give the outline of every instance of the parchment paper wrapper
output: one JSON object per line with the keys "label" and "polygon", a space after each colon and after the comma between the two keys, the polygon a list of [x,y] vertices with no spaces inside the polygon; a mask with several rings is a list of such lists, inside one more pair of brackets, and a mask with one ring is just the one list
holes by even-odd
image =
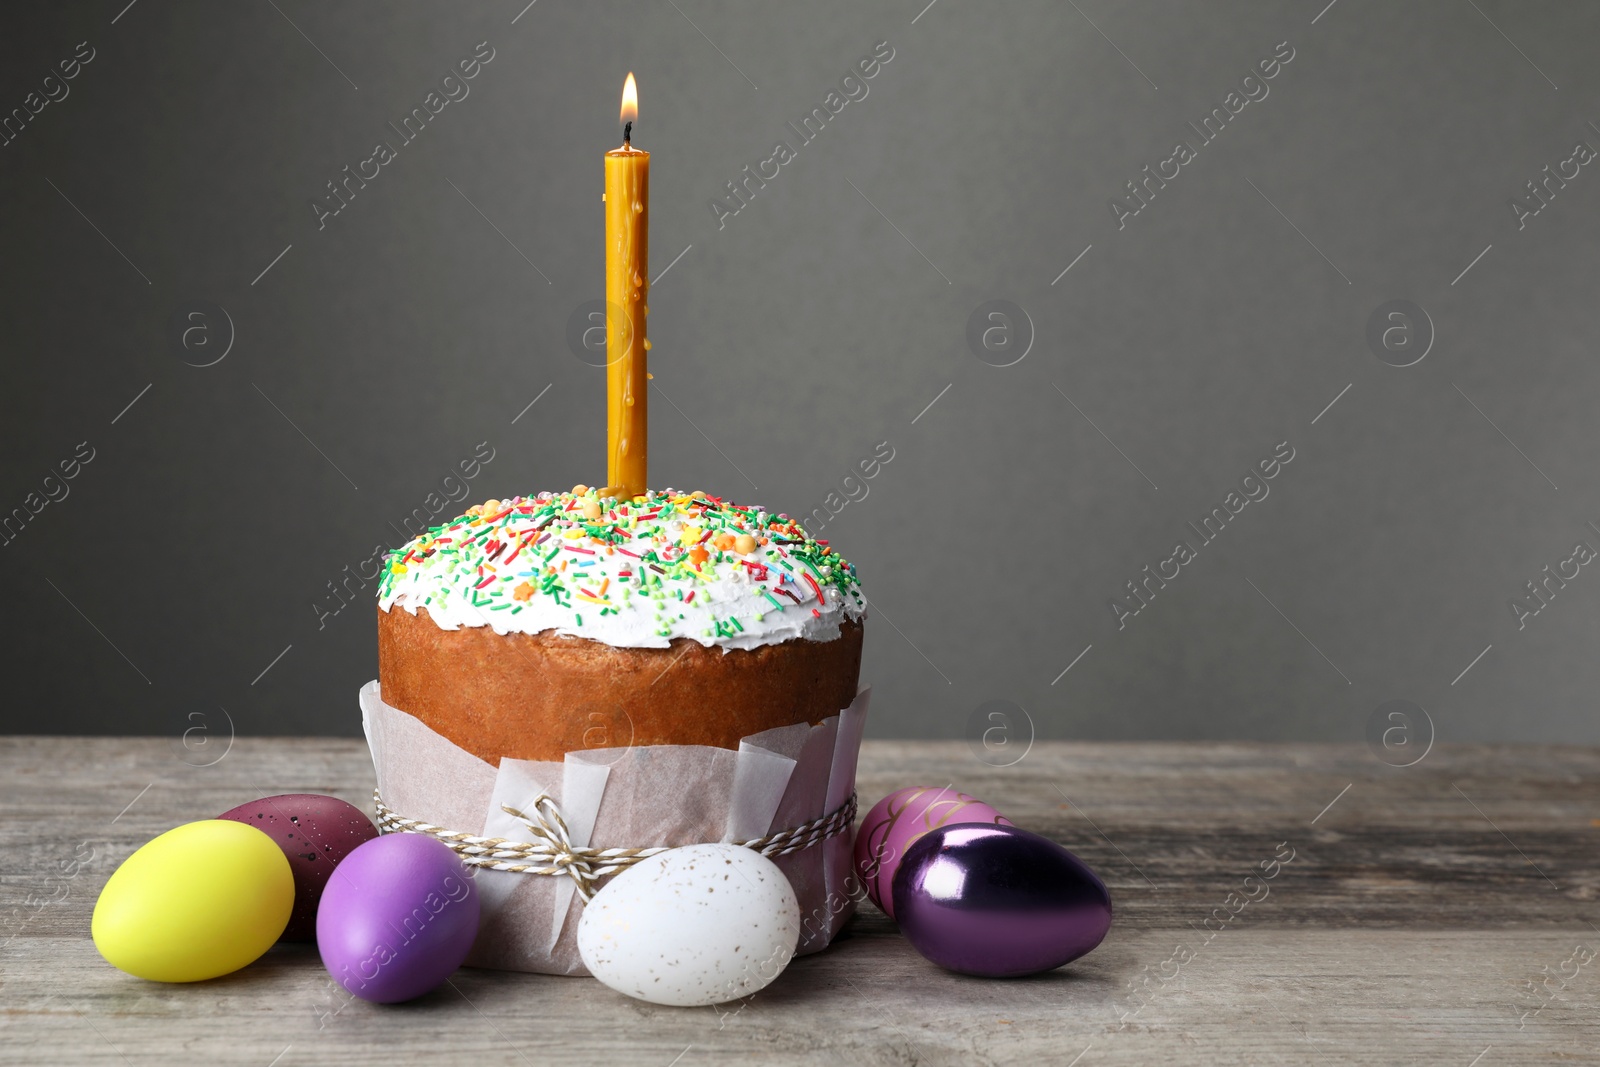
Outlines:
{"label": "parchment paper wrapper", "polygon": [[[536,795],[547,792],[560,807],[574,846],[639,848],[754,839],[820,818],[842,805],[853,790],[870,689],[863,688],[848,708],[816,725],[798,724],[743,737],[737,752],[708,746],[646,746],[570,752],[562,762],[502,759],[498,769],[457,747],[412,716],[385,703],[374,680],[360,690],[363,724],[384,803],[402,816],[477,835],[528,841],[528,827],[500,809],[502,804],[531,812]],[[477,869],[475,882],[483,903],[480,932],[466,965],[497,969],[587,975],[576,947],[576,929],[583,905],[571,878]],[[848,919],[860,894],[852,873],[850,832],[774,859],[790,880],[799,901],[802,927],[797,955],[822,950]]]}

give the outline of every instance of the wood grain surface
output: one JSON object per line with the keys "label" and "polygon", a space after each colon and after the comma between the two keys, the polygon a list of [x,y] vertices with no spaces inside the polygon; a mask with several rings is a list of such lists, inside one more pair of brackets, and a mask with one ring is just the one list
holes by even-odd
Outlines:
{"label": "wood grain surface", "polygon": [[987,981],[947,974],[921,959],[869,903],[831,950],[797,961],[765,992],[720,1008],[672,1009],[632,1001],[588,979],[462,970],[443,988],[410,1005],[379,1007],[351,999],[329,980],[311,946],[281,946],[238,974],[191,986],[163,986],[128,977],[101,961],[87,934],[96,894],[120,861],[156,833],[269,793],[321,791],[370,809],[371,768],[362,742],[330,739],[172,739],[4,738],[0,749],[0,1064],[373,1064],[869,1064],[1417,1064],[1600,1063],[1600,813],[1600,749],[1440,745],[1415,767],[1389,768],[1362,747],[1283,744],[1037,744],[1013,767],[988,767],[959,742],[867,742],[859,776],[863,807],[900,785],[955,785],[1069,847],[1105,877],[1117,918],[1103,946],[1070,966],[1029,980]]}

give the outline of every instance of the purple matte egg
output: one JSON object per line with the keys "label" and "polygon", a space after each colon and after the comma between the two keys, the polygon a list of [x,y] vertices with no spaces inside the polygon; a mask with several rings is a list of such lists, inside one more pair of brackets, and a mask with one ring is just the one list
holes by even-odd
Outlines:
{"label": "purple matte egg", "polygon": [[1112,923],[1112,905],[1104,884],[1084,862],[1052,840],[1013,826],[967,824],[948,826],[927,833],[908,849],[892,882],[895,915],[903,933],[924,957],[952,971],[987,977],[1015,977],[1054,969],[1087,953],[1100,943]]}
{"label": "purple matte egg", "polygon": [[336,982],[357,997],[382,1004],[411,1000],[437,987],[461,965],[477,936],[481,905],[471,873],[454,852],[434,838],[411,834],[390,834],[359,845],[336,869],[325,890],[316,917],[317,942],[323,963]]}
{"label": "purple matte egg", "polygon": [[360,809],[335,797],[313,794],[286,794],[266,798],[237,806],[217,818],[244,823],[257,828],[273,839],[288,858],[295,885],[294,909],[280,941],[310,941],[315,938],[318,903],[334,867],[361,844],[378,836],[378,830]]}

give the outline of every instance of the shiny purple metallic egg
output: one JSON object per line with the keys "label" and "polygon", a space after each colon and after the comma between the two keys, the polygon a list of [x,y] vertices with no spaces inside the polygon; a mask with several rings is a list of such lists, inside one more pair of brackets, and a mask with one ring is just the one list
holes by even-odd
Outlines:
{"label": "shiny purple metallic egg", "polygon": [[1100,944],[1112,922],[1112,904],[1101,878],[1078,858],[1053,840],[1012,826],[961,823],[931,831],[910,846],[893,878],[893,907],[902,932],[923,956],[949,970],[983,977],[1014,977],[1052,970],[1082,956]]}

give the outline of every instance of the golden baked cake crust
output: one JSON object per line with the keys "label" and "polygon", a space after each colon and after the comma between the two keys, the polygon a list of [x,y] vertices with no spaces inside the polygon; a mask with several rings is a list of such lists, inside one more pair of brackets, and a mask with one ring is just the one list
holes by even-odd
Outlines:
{"label": "golden baked cake crust", "polygon": [[598,641],[554,634],[498,634],[486,627],[441,630],[423,608],[415,615],[400,609],[378,612],[380,690],[383,701],[412,715],[461,748],[496,766],[501,756],[529,760],[560,760],[567,751],[635,745],[690,744],[736,749],[741,738],[768,729],[803,722],[816,723],[839,712],[855,698],[864,631],[860,621],[845,622],[840,638],[825,642],[797,639],[747,650],[707,647],[689,638],[676,638],[668,648],[617,648]]}

